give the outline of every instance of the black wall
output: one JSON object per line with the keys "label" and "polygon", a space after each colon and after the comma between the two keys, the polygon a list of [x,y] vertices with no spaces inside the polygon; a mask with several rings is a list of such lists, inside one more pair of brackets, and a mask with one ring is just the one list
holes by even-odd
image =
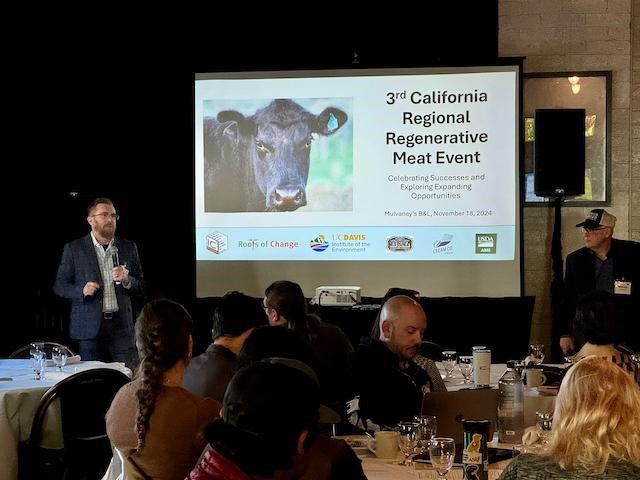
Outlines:
{"label": "black wall", "polygon": [[[88,232],[85,209],[92,197],[111,196],[121,217],[117,233],[137,241],[151,295],[166,295],[190,306],[194,305],[193,219],[193,118],[192,105],[194,72],[234,70],[260,70],[402,66],[418,66],[491,62],[497,55],[497,0],[481,2],[432,2],[424,12],[413,6],[375,12],[346,16],[339,11],[292,12],[301,18],[283,17],[279,11],[256,12],[255,7],[238,5],[236,12],[172,11],[31,12],[16,36],[5,67],[11,130],[16,152],[6,156],[5,206],[8,210],[9,234],[5,234],[5,249],[17,267],[11,272],[8,297],[21,314],[10,322],[12,331],[0,338],[0,355],[35,337],[65,338],[67,304],[54,296],[51,289],[63,243]],[[6,193],[11,185],[15,193]]]}

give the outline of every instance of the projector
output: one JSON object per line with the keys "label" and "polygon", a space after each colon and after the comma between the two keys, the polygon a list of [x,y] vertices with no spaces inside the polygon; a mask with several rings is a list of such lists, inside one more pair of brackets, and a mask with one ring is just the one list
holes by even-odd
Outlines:
{"label": "projector", "polygon": [[326,306],[351,306],[361,302],[361,290],[359,286],[321,286],[316,288],[316,292],[312,302],[317,305]]}

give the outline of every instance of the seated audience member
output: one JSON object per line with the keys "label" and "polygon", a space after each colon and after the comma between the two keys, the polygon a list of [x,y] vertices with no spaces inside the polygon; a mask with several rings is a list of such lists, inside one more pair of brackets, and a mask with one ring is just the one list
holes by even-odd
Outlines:
{"label": "seated audience member", "polygon": [[[399,295],[391,298],[383,305],[380,317],[380,340],[372,340],[371,345],[361,345],[352,357],[351,370],[354,392],[359,398],[359,415],[361,420],[372,422],[381,428],[393,428],[399,421],[409,420],[420,413],[424,390],[434,390],[435,381],[441,380],[440,374],[431,378],[428,372],[419,367],[412,359],[419,352],[426,325],[426,316],[420,304],[408,296]],[[367,422],[365,428],[370,428]]]}
{"label": "seated audience member", "polygon": [[187,478],[191,480],[236,480],[283,479],[298,478],[306,463],[306,453],[315,436],[318,419],[319,393],[317,384],[307,373],[311,370],[283,364],[265,361],[254,363],[240,369],[230,382],[224,397],[221,418],[215,420],[206,427],[205,436],[209,446],[200,462],[191,472]]}
{"label": "seated audience member", "polygon": [[556,400],[550,439],[544,454],[521,454],[511,461],[499,478],[505,480],[544,478],[564,480],[591,479],[640,479],[640,393],[640,389],[630,376],[611,362],[599,357],[587,357],[570,368],[563,380]]}
{"label": "seated audience member", "polygon": [[577,302],[576,311],[573,323],[573,336],[583,346],[571,360],[575,363],[588,356],[598,356],[606,358],[626,370],[640,383],[640,369],[633,361],[627,347],[620,345],[621,339],[615,324],[614,309],[614,295],[605,291],[596,290],[585,295]]}
{"label": "seated audience member", "polygon": [[348,399],[349,393],[348,379],[346,373],[349,357],[353,348],[348,338],[339,327],[322,321],[315,315],[307,313],[307,302],[300,286],[293,282],[284,280],[272,283],[265,291],[264,306],[268,316],[270,325],[282,325],[297,332],[307,339],[311,346],[317,359],[317,370],[321,384],[321,402],[342,413],[344,402]]}
{"label": "seated audience member", "polygon": [[121,451],[124,457],[151,479],[183,479],[191,471],[206,444],[200,436],[201,430],[206,424],[219,415],[220,403],[212,399],[196,396],[181,387],[184,370],[191,358],[192,342],[192,320],[188,312],[179,304],[167,299],[156,299],[146,304],[137,319],[135,329],[136,341],[140,362],[133,381],[121,388],[115,397],[106,416],[107,434],[113,446]]}
{"label": "seated audience member", "polygon": [[[309,370],[309,375],[318,383],[318,378],[312,367],[316,358],[306,339],[294,331],[281,327],[270,327],[268,328],[257,328],[250,334],[238,356],[239,363],[243,366],[267,359],[276,357],[281,361],[291,360],[303,363]],[[309,462],[300,480],[334,480],[338,479],[353,480],[365,480],[366,478],[362,469],[361,462],[350,447],[344,440],[332,438],[319,434],[312,443],[309,453]],[[319,420],[321,425],[329,423],[339,423],[340,417],[334,412],[321,404]]]}
{"label": "seated audience member", "polygon": [[[437,366],[434,360],[425,356],[420,353],[416,353],[412,359],[419,367],[426,371],[432,382],[427,384],[424,389],[425,391],[447,391],[446,386],[440,374]],[[396,287],[391,287],[382,299],[382,305],[391,298],[400,295],[404,295],[413,299],[419,303],[419,292],[415,290]],[[382,306],[371,329],[371,340],[380,340],[380,319],[382,310]],[[436,343],[431,345],[437,347]]]}
{"label": "seated audience member", "polygon": [[214,310],[212,332],[212,342],[204,353],[193,358],[185,370],[183,381],[183,387],[192,393],[212,398],[221,401],[228,383],[237,369],[237,355],[246,338],[255,327],[267,325],[266,315],[259,301],[254,298],[239,292],[230,292],[224,295]]}

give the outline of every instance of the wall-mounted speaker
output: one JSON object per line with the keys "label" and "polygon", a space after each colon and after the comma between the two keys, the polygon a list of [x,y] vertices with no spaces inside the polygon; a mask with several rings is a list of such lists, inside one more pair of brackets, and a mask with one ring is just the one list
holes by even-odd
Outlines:
{"label": "wall-mounted speaker", "polygon": [[536,109],[535,116],[534,167],[535,178],[534,185],[535,194],[539,196],[569,196],[580,195],[584,193],[585,179],[585,109]]}

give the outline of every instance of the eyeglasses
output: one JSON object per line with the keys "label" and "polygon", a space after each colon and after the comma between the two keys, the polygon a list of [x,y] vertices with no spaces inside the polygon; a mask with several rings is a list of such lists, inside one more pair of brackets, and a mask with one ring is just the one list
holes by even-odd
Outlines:
{"label": "eyeglasses", "polygon": [[602,227],[592,228],[582,227],[581,229],[582,233],[588,234],[597,231],[602,230],[607,228],[609,227]]}
{"label": "eyeglasses", "polygon": [[96,214],[89,216],[94,217],[101,217],[105,221],[108,217],[109,218],[116,221],[120,219],[120,215],[111,213],[104,212]]}
{"label": "eyeglasses", "polygon": [[262,308],[266,311],[265,312],[269,310],[270,308],[270,307],[264,304],[262,304]]}

